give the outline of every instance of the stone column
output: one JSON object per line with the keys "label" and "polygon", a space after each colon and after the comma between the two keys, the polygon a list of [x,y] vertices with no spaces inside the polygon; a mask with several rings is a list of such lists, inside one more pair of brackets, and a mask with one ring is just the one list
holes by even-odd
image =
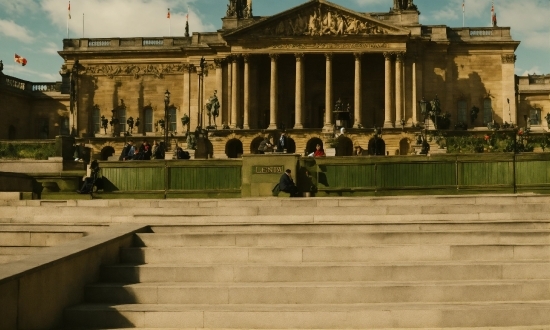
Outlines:
{"label": "stone column", "polygon": [[392,119],[391,113],[393,108],[392,95],[392,63],[393,53],[385,52],[383,53],[385,60],[385,112],[384,127],[387,128],[393,127],[391,119]]}
{"label": "stone column", "polygon": [[332,60],[334,54],[330,53],[325,54],[326,60],[326,77],[325,112],[325,121],[323,130],[332,130],[332,125],[333,127],[332,120],[333,101],[332,88]]}
{"label": "stone column", "polygon": [[404,119],[403,114],[404,105],[403,98],[403,69],[404,53],[399,51],[396,55],[396,62],[395,69],[396,73],[395,78],[395,102],[396,108],[395,106],[396,114],[395,127],[401,127],[401,120]]}
{"label": "stone column", "polygon": [[304,53],[295,53],[296,61],[296,77],[295,108],[295,122],[294,129],[303,129],[302,117],[304,94],[304,65],[303,67]]}
{"label": "stone column", "polygon": [[278,101],[278,77],[277,64],[278,54],[269,54],[271,61],[271,71],[270,94],[270,123],[268,129],[277,129],[277,123]]}
{"label": "stone column", "polygon": [[417,91],[416,70],[416,63],[417,57],[413,55],[412,62],[412,123],[414,124],[418,123],[419,119],[418,120],[417,101]]}
{"label": "stone column", "polygon": [[250,55],[248,54],[243,55],[244,61],[244,104],[243,125],[243,129],[250,129],[249,123],[250,105],[250,73],[249,69]]}
{"label": "stone column", "polygon": [[233,129],[237,128],[238,118],[238,65],[239,55],[234,55],[232,58],[232,85],[231,92],[232,96],[231,101],[231,119],[230,128]]}
{"label": "stone column", "polygon": [[214,59],[214,62],[216,70],[216,87],[218,98],[218,100],[220,104],[220,118],[222,118],[223,108],[223,67],[224,59]]}
{"label": "stone column", "polygon": [[362,79],[362,64],[361,62],[363,53],[355,53],[355,83],[354,88],[355,86],[354,95],[354,123],[353,127],[358,128],[362,127],[362,95],[361,91]]}

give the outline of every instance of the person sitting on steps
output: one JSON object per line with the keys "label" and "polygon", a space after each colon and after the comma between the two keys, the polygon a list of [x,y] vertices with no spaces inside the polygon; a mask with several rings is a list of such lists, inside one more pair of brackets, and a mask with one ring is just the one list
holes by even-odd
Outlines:
{"label": "person sitting on steps", "polygon": [[298,195],[298,189],[293,180],[290,169],[287,169],[282,175],[280,179],[279,186],[280,191],[282,191],[290,194],[290,197],[297,197]]}

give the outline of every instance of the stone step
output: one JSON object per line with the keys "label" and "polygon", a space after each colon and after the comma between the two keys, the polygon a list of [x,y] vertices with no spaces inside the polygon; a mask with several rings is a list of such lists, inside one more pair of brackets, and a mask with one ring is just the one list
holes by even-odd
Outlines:
{"label": "stone step", "polygon": [[550,301],[538,301],[536,302],[518,302],[448,303],[353,304],[305,305],[187,305],[152,304],[118,305],[81,305],[65,310],[66,325],[70,327],[100,327],[109,328],[132,327],[180,328],[303,329],[331,328],[338,329],[421,328],[440,327],[480,327],[503,326],[531,326],[545,324],[550,324]]}
{"label": "stone step", "polygon": [[48,247],[38,246],[0,246],[0,255],[28,255],[36,253],[41,251]]}
{"label": "stone step", "polygon": [[436,222],[416,223],[382,223],[360,224],[341,224],[337,225],[331,224],[297,224],[289,225],[267,224],[250,224],[245,226],[225,225],[176,225],[172,224],[164,225],[155,225],[151,226],[151,231],[155,233],[164,234],[168,233],[173,234],[200,233],[214,234],[221,233],[285,233],[302,232],[315,233],[319,232],[323,233],[330,232],[334,233],[345,232],[384,232],[382,231],[395,232],[409,231],[411,232],[434,231],[446,232],[453,231],[487,231],[491,232],[510,231],[546,231],[550,230],[550,218],[548,222],[533,222],[515,221],[497,222],[493,221],[487,222],[458,222],[440,223]]}
{"label": "stone step", "polygon": [[333,246],[319,247],[236,247],[232,246],[220,247],[177,247],[155,248],[127,248],[121,250],[121,261],[128,263],[261,263],[286,262],[302,263],[315,262],[382,262],[405,261],[434,261],[457,260],[550,260],[550,245],[522,245],[518,244],[502,245],[450,245],[446,244],[420,245],[389,245],[381,245],[350,247]]}
{"label": "stone step", "polygon": [[133,265],[121,264],[103,267],[101,271],[102,281],[117,283],[162,282],[298,282],[394,281],[451,281],[474,280],[511,280],[550,279],[550,262],[477,262],[455,261],[449,262],[416,263],[412,262],[393,262],[386,264],[350,263],[319,263],[297,264],[286,263],[266,265],[230,265],[223,262],[216,264],[189,264],[183,265],[165,264]]}
{"label": "stone step", "polygon": [[55,232],[33,231],[0,231],[0,244],[3,246],[53,246],[85,236],[85,234],[81,232]]}
{"label": "stone step", "polygon": [[412,232],[406,231],[398,232],[394,231],[378,232],[311,232],[310,231],[285,233],[232,233],[140,233],[136,235],[135,245],[143,247],[180,247],[203,246],[236,246],[247,247],[262,246],[266,247],[289,246],[359,246],[379,244],[460,244],[464,245],[469,244],[550,244],[550,231],[502,231],[498,232],[460,231],[445,232],[435,231]]}
{"label": "stone step", "polygon": [[[547,327],[543,326],[511,326],[509,327],[474,327],[476,328],[468,327],[452,327],[452,330],[547,330]],[[148,328],[140,327],[138,328],[116,328],[119,330],[157,330],[161,329],[166,330],[197,330],[197,328]],[[96,328],[92,329],[86,328],[71,328],[62,330],[83,330],[85,329],[90,330],[111,330],[109,329],[104,329]],[[385,328],[385,330],[412,330],[416,328]],[[422,330],[442,330],[442,328],[422,328]],[[224,328],[210,328],[207,330],[228,330],[230,329]],[[280,330],[278,329],[266,328],[261,330]],[[346,330],[348,329],[334,328],[330,329],[337,330]],[[260,330],[250,328],[247,330]],[[311,330],[323,330],[321,329],[308,329]]]}
{"label": "stone step", "polygon": [[171,282],[130,284],[97,284],[86,287],[85,300],[90,303],[129,304],[327,304],[430,302],[448,303],[452,302],[519,301],[550,300],[550,279],[545,280],[497,281],[397,282],[339,282],[327,283],[319,282],[313,283],[293,282],[225,283],[216,282],[182,283]]}
{"label": "stone step", "polygon": [[5,264],[17,261],[22,260],[28,257],[29,255],[24,254],[20,254],[18,255],[0,255],[0,264]]}

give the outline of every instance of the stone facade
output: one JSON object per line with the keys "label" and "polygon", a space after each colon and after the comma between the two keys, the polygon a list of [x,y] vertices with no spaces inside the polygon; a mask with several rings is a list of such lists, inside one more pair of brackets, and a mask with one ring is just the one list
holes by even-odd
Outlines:
{"label": "stone facade", "polygon": [[523,126],[530,126],[532,130],[536,131],[549,130],[550,122],[550,98],[550,75],[529,75],[516,78],[518,90],[517,101],[519,105],[518,108],[518,118],[520,123],[523,123]]}
{"label": "stone facade", "polygon": [[[184,141],[187,132],[208,126],[215,157],[254,152],[259,139],[269,133],[275,136],[285,129],[295,145],[292,151],[301,153],[310,147],[311,139],[319,139],[325,143],[344,126],[346,142],[367,147],[374,134],[373,128],[382,127],[387,153],[411,153],[410,143],[425,125],[424,116],[420,110],[420,101],[440,98],[442,111],[451,115],[451,129],[461,121],[471,129],[484,129],[489,121],[518,123],[518,119],[515,100],[514,52],[520,43],[511,38],[510,28],[450,28],[444,25],[426,26],[419,24],[419,11],[412,1],[394,1],[394,6],[389,13],[358,13],[325,0],[313,0],[268,18],[252,16],[252,2],[230,2],[220,31],[209,33],[194,33],[192,37],[85,39],[66,39],[60,55],[66,60],[61,74],[65,83],[72,82],[75,100],[71,122],[78,136],[88,138],[117,135],[126,129],[126,119],[139,117],[141,125],[133,130],[133,135],[163,137],[160,121],[165,119],[164,92],[170,91],[169,129],[175,140]],[[206,105],[216,90],[220,105],[219,117],[215,121],[207,116]],[[108,127],[106,135],[100,127],[100,116],[109,119],[119,116],[120,127]],[[469,114],[473,106],[480,108],[480,115],[472,123]],[[191,124],[183,126],[181,119],[186,114]],[[428,121],[426,128],[433,129],[433,123]]]}

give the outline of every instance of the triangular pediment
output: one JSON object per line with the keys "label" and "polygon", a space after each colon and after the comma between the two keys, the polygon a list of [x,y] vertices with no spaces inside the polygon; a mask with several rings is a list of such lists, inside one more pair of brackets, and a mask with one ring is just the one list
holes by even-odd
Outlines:
{"label": "triangular pediment", "polygon": [[410,31],[375,19],[367,15],[356,12],[324,0],[312,0],[304,4],[275,15],[264,18],[249,25],[230,32],[223,36],[227,39],[239,39],[249,37],[271,37],[275,38],[304,37],[357,36],[382,35],[409,35]]}

